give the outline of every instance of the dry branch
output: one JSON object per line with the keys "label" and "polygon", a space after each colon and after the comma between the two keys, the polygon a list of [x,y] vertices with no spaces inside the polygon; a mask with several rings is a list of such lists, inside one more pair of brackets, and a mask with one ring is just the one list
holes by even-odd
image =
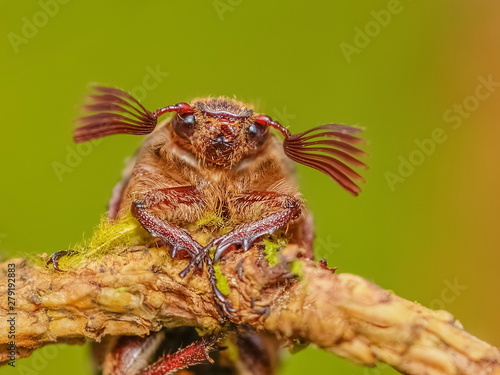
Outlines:
{"label": "dry branch", "polygon": [[[364,365],[371,366],[382,360],[406,374],[500,374],[500,351],[465,332],[452,315],[444,311],[433,311],[397,296],[355,275],[334,273],[317,262],[297,257],[298,249],[289,245],[282,254],[282,262],[271,268],[257,247],[245,253],[233,252],[220,264],[230,286],[230,299],[238,310],[230,322],[274,334],[290,346],[310,343]],[[84,266],[60,273],[21,259],[16,259],[0,264],[6,280],[7,263],[16,264],[16,341],[19,357],[27,356],[35,349],[54,342],[82,342],[86,337],[98,341],[105,335],[145,335],[162,327],[195,326],[206,332],[222,331],[228,327],[217,310],[205,272],[192,273],[182,280],[178,275],[188,261],[171,259],[166,249],[142,247],[116,255],[110,254],[88,262]],[[0,332],[8,332],[6,283],[0,283]],[[4,333],[0,337],[0,362],[5,361],[9,341]]]}

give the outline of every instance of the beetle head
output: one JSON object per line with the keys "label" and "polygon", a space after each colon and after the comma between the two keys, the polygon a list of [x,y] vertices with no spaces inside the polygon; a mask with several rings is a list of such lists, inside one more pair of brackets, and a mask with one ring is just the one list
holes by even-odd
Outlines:
{"label": "beetle head", "polygon": [[269,135],[269,126],[278,130],[284,135],[283,150],[287,157],[299,163],[318,170],[332,178],[353,195],[358,195],[360,189],[356,182],[365,180],[348,165],[366,168],[366,165],[356,158],[366,154],[356,146],[363,143],[362,139],[355,136],[361,129],[339,124],[327,124],[315,127],[301,133],[293,134],[286,128],[266,115],[255,115],[252,109],[247,108],[243,103],[228,98],[210,98],[194,100],[192,104],[182,102],[159,109],[154,112],[149,111],[136,99],[122,90],[106,87],[94,87],[99,94],[90,96],[91,102],[83,108],[95,113],[78,119],[82,126],[75,130],[74,138],[77,143],[113,134],[150,134],[155,128],[159,117],[168,112],[176,112],[169,125],[168,129],[174,142],[180,147],[192,153],[205,165],[221,168],[230,168],[245,158],[256,154],[266,146]]}
{"label": "beetle head", "polygon": [[203,163],[212,166],[226,168],[233,166],[246,157],[254,155],[262,148],[268,138],[268,127],[255,122],[253,111],[238,101],[226,98],[207,98],[194,100],[190,110],[182,113],[177,113],[173,118],[169,126],[174,141],[181,147],[193,153]]}

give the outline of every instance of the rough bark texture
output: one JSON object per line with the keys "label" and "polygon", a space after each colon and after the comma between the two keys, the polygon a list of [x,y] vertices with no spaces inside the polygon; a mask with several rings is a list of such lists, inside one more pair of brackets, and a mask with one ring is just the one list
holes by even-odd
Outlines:
{"label": "rough bark texture", "polygon": [[[26,357],[35,349],[55,342],[78,343],[87,338],[99,341],[104,335],[145,335],[162,327],[195,326],[208,333],[240,326],[274,334],[289,346],[312,344],[361,364],[370,366],[382,361],[407,374],[500,374],[500,351],[465,332],[452,315],[444,311],[433,311],[397,296],[355,275],[334,273],[319,263],[300,257],[296,247],[288,246],[281,255],[281,263],[270,267],[258,246],[245,253],[234,251],[221,263],[221,270],[226,276],[230,291],[230,298],[237,311],[230,322],[222,318],[215,304],[205,271],[197,271],[182,279],[178,275],[188,261],[171,259],[166,248],[136,248],[132,251],[106,255],[63,273],[20,259],[15,259],[1,264],[2,280],[0,287],[0,333],[9,331],[6,278],[7,264],[16,264],[16,342],[19,357]],[[5,361],[9,339],[3,333],[0,337],[0,362]]]}

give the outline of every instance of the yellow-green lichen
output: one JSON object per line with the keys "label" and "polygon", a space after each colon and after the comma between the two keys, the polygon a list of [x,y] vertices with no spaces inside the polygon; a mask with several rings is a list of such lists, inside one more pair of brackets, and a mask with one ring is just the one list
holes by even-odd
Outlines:
{"label": "yellow-green lichen", "polygon": [[302,264],[303,263],[298,260],[293,260],[295,261],[290,262],[290,272],[298,276],[299,279],[302,279],[303,275],[303,271]]}
{"label": "yellow-green lichen", "polygon": [[214,274],[216,278],[216,284],[218,289],[224,294],[228,295],[230,290],[229,286],[229,283],[227,278],[222,272],[221,268],[220,263],[216,263],[213,267],[214,267]]}
{"label": "yellow-green lichen", "polygon": [[89,259],[93,259],[112,252],[118,252],[122,250],[133,246],[144,245],[150,242],[152,238],[140,224],[130,213],[121,218],[116,220],[111,220],[104,216],[94,232],[91,238],[80,243],[74,246],[70,246],[71,256],[64,256],[59,259],[59,265],[62,270],[66,269],[76,267]]}
{"label": "yellow-green lichen", "polygon": [[206,214],[196,222],[196,226],[199,228],[206,227],[213,227],[220,228],[224,227],[225,223],[224,218],[223,220],[222,216],[215,212],[211,212]]}
{"label": "yellow-green lichen", "polygon": [[213,211],[207,213],[202,217],[195,222],[187,225],[185,227],[191,234],[195,240],[203,246],[206,246],[216,238],[229,232],[232,228],[228,223],[223,217],[220,212]]}
{"label": "yellow-green lichen", "polygon": [[263,239],[264,245],[264,251],[265,257],[271,267],[277,265],[280,261],[280,257],[279,255],[281,251],[286,245],[287,243],[285,239],[281,238],[273,237]]}
{"label": "yellow-green lichen", "polygon": [[239,355],[239,349],[237,345],[227,338],[224,342],[224,346],[228,349],[226,349],[227,356],[230,361],[234,363],[238,362],[240,356]]}

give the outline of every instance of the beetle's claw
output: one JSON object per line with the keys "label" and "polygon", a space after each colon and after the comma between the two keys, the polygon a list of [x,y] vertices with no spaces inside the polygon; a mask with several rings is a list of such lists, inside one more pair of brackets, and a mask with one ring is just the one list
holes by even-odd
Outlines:
{"label": "beetle's claw", "polygon": [[183,278],[188,274],[191,269],[195,266],[199,269],[203,268],[204,263],[206,263],[207,253],[204,252],[206,251],[200,251],[198,254],[191,258],[191,259],[187,267],[182,271],[179,274],[180,277]]}
{"label": "beetle's claw", "polygon": [[271,311],[271,309],[269,306],[265,306],[265,307],[260,308],[253,311],[252,312],[257,315],[264,316],[264,318],[266,318],[270,315]]}
{"label": "beetle's claw", "polygon": [[239,245],[244,252],[249,251],[255,241],[259,236],[249,236],[242,238],[237,237],[239,236],[233,235],[230,232],[224,236],[220,237],[214,241],[212,245],[216,245],[216,250],[214,256],[214,261],[218,261],[222,256],[226,249],[233,245]]}
{"label": "beetle's claw", "polygon": [[187,267],[178,274],[182,279],[190,272],[193,267],[197,267],[198,269],[202,269],[205,263],[207,265],[210,281],[215,298],[216,304],[223,316],[230,318],[234,318],[237,311],[237,309],[233,308],[231,302],[225,294],[221,292],[217,285],[217,281],[215,275],[213,262],[215,261],[209,257],[211,247],[218,245],[215,241],[206,246],[197,254],[192,257]]}
{"label": "beetle's claw", "polygon": [[226,301],[220,305],[222,312],[223,310],[224,315],[231,319],[231,318],[235,318],[237,316],[235,314],[238,310],[232,307],[232,302],[226,299]]}
{"label": "beetle's claw", "polygon": [[47,269],[51,263],[55,270],[61,272],[65,272],[65,271],[59,268],[59,259],[64,256],[70,256],[75,254],[77,253],[73,250],[63,250],[52,254],[47,262],[46,262],[45,266]]}

